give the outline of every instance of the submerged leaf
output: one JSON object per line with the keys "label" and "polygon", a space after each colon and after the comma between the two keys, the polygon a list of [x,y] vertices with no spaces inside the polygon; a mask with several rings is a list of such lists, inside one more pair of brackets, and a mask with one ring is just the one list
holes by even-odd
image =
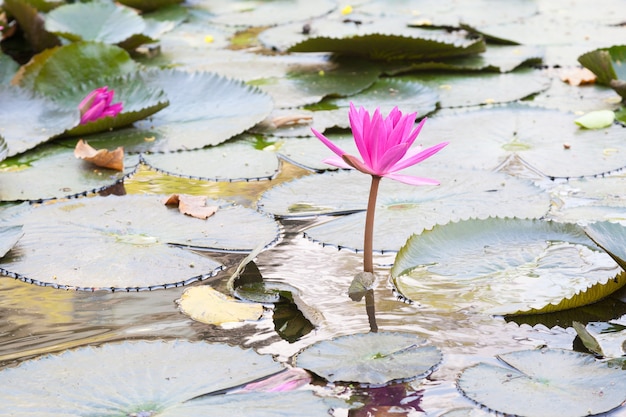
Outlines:
{"label": "submerged leaf", "polygon": [[458,386],[467,397],[494,411],[509,415],[516,415],[530,417],[551,417],[557,415],[561,417],[580,417],[607,412],[619,406],[626,398],[626,374],[623,370],[610,367],[606,364],[595,360],[593,356],[564,350],[550,349],[520,351],[498,355],[498,357],[507,367],[484,363],[480,363],[465,369],[458,381]]}
{"label": "submerged leaf", "polygon": [[370,385],[383,385],[395,380],[410,380],[427,376],[438,366],[442,359],[442,354],[435,346],[429,345],[426,340],[418,337],[414,334],[395,332],[381,332],[341,336],[334,339],[318,342],[308,347],[297,355],[295,360],[298,366],[313,372],[332,382],[353,382]]}
{"label": "submerged leaf", "polygon": [[189,288],[183,292],[180,299],[176,300],[180,310],[185,314],[194,320],[207,324],[219,325],[224,323],[251,320],[257,320],[263,315],[263,307],[261,304],[239,301],[223,294],[209,286],[204,285]]}
{"label": "submerged leaf", "polygon": [[97,150],[89,145],[89,144],[82,139],[78,141],[74,150],[74,155],[76,158],[83,159],[97,166],[122,171],[124,170],[124,152],[122,147],[119,147],[112,151],[109,151],[105,149],[101,149]]}
{"label": "submerged leaf", "polygon": [[539,313],[557,311],[592,303],[610,294],[626,284],[626,275],[610,257],[594,245],[577,225],[535,220],[498,219],[466,221],[439,226],[410,238],[398,254],[391,271],[394,282],[399,292],[408,298],[445,309],[473,308],[493,314]]}

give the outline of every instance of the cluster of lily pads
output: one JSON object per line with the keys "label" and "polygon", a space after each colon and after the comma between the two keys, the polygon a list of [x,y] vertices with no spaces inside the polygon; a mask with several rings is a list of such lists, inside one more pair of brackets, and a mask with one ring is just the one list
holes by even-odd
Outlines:
{"label": "cluster of lily pads", "polygon": [[[404,297],[438,309],[470,309],[481,314],[514,315],[558,311],[596,302],[626,284],[625,182],[626,157],[624,96],[626,46],[613,44],[624,36],[624,25],[609,12],[618,2],[590,10],[583,2],[561,9],[553,2],[499,2],[476,0],[452,7],[432,1],[360,1],[353,4],[331,0],[270,2],[149,0],[99,1],[77,3],[5,0],[0,7],[0,201],[0,273],[29,283],[75,290],[142,291],[171,288],[210,278],[238,263],[223,254],[249,254],[229,283],[232,299],[209,286],[191,286],[176,303],[192,319],[209,324],[260,319],[270,302],[233,285],[252,257],[280,242],[285,222],[315,217],[328,219],[304,230],[305,237],[323,245],[362,252],[368,178],[352,171],[332,171],[321,162],[329,153],[310,130],[314,128],[351,153],[356,153],[346,118],[350,102],[387,113],[394,107],[429,117],[419,138],[424,146],[450,142],[438,157],[406,171],[410,174],[439,179],[440,187],[419,187],[383,181],[376,210],[374,249],[379,253],[398,253],[390,270],[393,287]],[[413,333],[383,332],[342,336],[315,344],[294,357],[288,371],[269,356],[220,344],[181,342],[129,342],[88,347],[36,359],[2,371],[1,386],[8,399],[0,407],[8,412],[22,406],[29,415],[189,415],[244,408],[247,415],[292,415],[294,404],[312,416],[349,405],[334,398],[323,401],[309,389],[292,391],[303,384],[312,389],[310,374],[297,383],[284,379],[271,388],[254,385],[257,380],[303,367],[330,384],[357,383],[372,387],[427,377],[442,363],[441,350]],[[481,363],[465,368],[456,383],[465,396],[491,410],[512,415],[549,415],[580,416],[610,411],[624,402],[623,348],[603,347],[595,327],[578,323],[575,328],[591,353],[614,360],[606,364],[587,354],[549,348],[498,354],[501,364]],[[252,208],[224,199],[203,198],[201,205],[216,213],[205,219],[185,215],[147,187],[138,195],[105,196],[131,181],[143,170],[164,173],[163,177],[218,182],[259,182],[264,190]],[[122,168],[99,166],[76,156],[81,139],[99,151],[123,148]],[[106,393],[85,403],[72,396],[78,380],[99,392],[132,383],[128,393]],[[273,187],[287,163],[304,169],[311,174]],[[58,377],[60,366],[78,360],[84,376]],[[552,21],[556,8],[560,19],[587,39],[575,39]],[[623,342],[623,322],[596,325],[609,328]],[[484,9],[500,17],[497,24],[484,19]],[[584,44],[584,50],[560,48],[560,44]],[[445,415],[475,415],[469,409],[451,411]],[[187,358],[162,366],[167,355]],[[287,398],[263,391],[290,391]],[[549,28],[549,35],[537,37],[538,28]],[[574,397],[558,395],[575,387]],[[141,388],[153,383],[149,396]]]}

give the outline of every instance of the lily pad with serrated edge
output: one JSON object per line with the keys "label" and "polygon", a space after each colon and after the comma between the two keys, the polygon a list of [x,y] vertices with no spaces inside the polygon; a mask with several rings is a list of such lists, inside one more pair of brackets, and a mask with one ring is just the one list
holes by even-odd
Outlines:
{"label": "lily pad with serrated edge", "polygon": [[191,151],[165,153],[143,154],[142,159],[144,163],[156,170],[172,175],[191,178],[218,181],[245,181],[271,179],[276,175],[279,169],[279,162],[274,152],[256,149],[251,137],[245,136],[214,147],[208,147]]}
{"label": "lily pad with serrated edge", "polygon": [[376,60],[425,60],[474,54],[486,50],[483,39],[465,37],[463,33],[450,33],[444,30],[413,28],[408,27],[404,18],[386,17],[356,19],[331,17],[324,19],[315,19],[310,22],[310,33],[303,33],[302,23],[287,24],[268,29],[259,35],[259,40],[266,46],[280,51],[297,52],[330,52],[347,55],[364,57]]}
{"label": "lily pad with serrated edge", "polygon": [[76,3],[63,5],[51,11],[46,17],[45,24],[46,30],[71,41],[95,41],[112,44],[116,44],[124,41],[134,35],[142,33],[146,26],[141,16],[134,10],[128,7],[115,4],[111,2],[99,1],[93,1],[88,3]]}
{"label": "lily pad with serrated edge", "polygon": [[442,309],[470,308],[493,314],[516,314],[553,312],[592,303],[614,292],[626,283],[626,275],[613,260],[587,237],[579,226],[538,220],[502,219],[491,218],[483,220],[469,220],[438,226],[411,237],[397,254],[391,273],[396,289],[407,298]]}
{"label": "lily pad with serrated edge", "polygon": [[149,119],[136,122],[132,128],[92,135],[89,141],[97,144],[101,141],[109,143],[125,144],[125,149],[130,152],[165,152],[198,149],[219,144],[245,131],[262,120],[270,113],[272,106],[271,98],[257,89],[246,85],[239,81],[225,78],[214,73],[202,72],[189,73],[175,70],[147,71],[143,76],[148,86],[157,89],[164,89],[170,105]]}
{"label": "lily pad with serrated edge", "polygon": [[[80,414],[112,417],[121,415],[178,417],[194,415],[232,415],[240,413],[254,417],[293,416],[293,403],[305,407],[299,412],[306,416],[324,415],[331,406],[307,390],[293,392],[225,394],[223,392],[277,373],[285,369],[268,355],[260,355],[252,350],[221,344],[177,340],[172,341],[129,341],[105,344],[98,347],[88,346],[26,361],[17,366],[1,370],[0,387],[9,396],[0,405],[0,413],[7,414],[18,412],[34,417],[54,417]],[[124,391],[117,390],[121,386],[125,387]]]}
{"label": "lily pad with serrated edge", "polygon": [[217,213],[205,220],[195,218],[181,214],[177,208],[163,205],[164,196],[145,195],[141,196],[118,196],[84,198],[36,207],[23,216],[12,219],[7,225],[23,224],[24,236],[0,264],[0,269],[3,274],[31,283],[48,286],[86,290],[131,290],[154,289],[183,285],[210,277],[223,268],[220,263],[199,252],[209,251],[228,252],[247,252],[259,245],[270,246],[277,241],[280,229],[274,220],[253,210],[220,201],[208,200],[206,205],[218,207]]}
{"label": "lily pad with serrated edge", "polygon": [[626,271],[626,227],[618,223],[615,223],[606,221],[592,223],[584,227],[585,233],[599,246],[603,249]]}
{"label": "lily pad with serrated edge", "polygon": [[[321,132],[333,127],[344,128],[349,128],[348,110],[351,102],[358,108],[362,106],[372,111],[376,108],[380,108],[381,112],[386,116],[395,106],[405,113],[417,113],[419,119],[435,111],[439,100],[437,91],[421,83],[411,80],[405,80],[393,78],[382,78],[363,91],[348,97],[329,97],[314,105],[308,107],[305,111],[298,109],[284,110],[279,116],[292,114],[306,116],[312,119],[309,123],[304,123],[269,129],[270,134],[280,137],[302,137],[311,136],[311,127]],[[266,131],[258,127],[254,129],[267,133]]]}
{"label": "lily pad with serrated edge", "polygon": [[438,366],[442,359],[442,355],[438,348],[428,344],[427,340],[410,333],[390,332],[378,332],[340,336],[331,340],[318,342],[306,348],[295,357],[296,366],[309,370],[331,382],[352,382],[368,385],[378,386],[400,380],[410,380],[427,376]]}
{"label": "lily pad with serrated edge", "polygon": [[[626,166],[626,144],[623,139],[624,132],[622,126],[614,125],[604,130],[581,130],[574,122],[574,114],[516,104],[510,105],[464,112],[454,115],[436,116],[431,117],[420,134],[420,140],[428,142],[441,141],[449,141],[450,145],[446,148],[446,152],[436,155],[439,161],[460,166],[492,170],[505,166],[511,157],[519,157],[522,162],[549,178],[566,178],[589,177],[617,170]],[[480,153],[475,150],[480,147]]]}
{"label": "lily pad with serrated edge", "polygon": [[479,73],[465,74],[460,78],[458,74],[424,73],[418,73],[407,76],[398,77],[395,79],[416,81],[429,87],[438,93],[440,107],[444,108],[453,107],[465,107],[489,104],[512,102],[538,93],[547,89],[551,82],[550,78],[540,71],[536,70],[526,70],[505,74]]}
{"label": "lily pad with serrated edge", "polygon": [[[383,252],[399,250],[411,233],[418,233],[435,225],[475,217],[484,218],[498,216],[537,218],[546,214],[550,206],[549,195],[529,182],[498,173],[433,166],[427,161],[402,173],[436,179],[442,183],[438,186],[413,186],[386,179],[380,185],[374,224],[374,249]],[[363,249],[363,227],[371,177],[355,171],[342,172],[314,175],[291,181],[266,191],[259,200],[259,209],[281,217],[304,217],[322,214],[339,214],[354,213],[306,229],[304,233],[309,238],[320,243],[358,251]],[[328,193],[329,186],[333,188],[333,193]],[[518,204],[520,200],[526,201],[523,205]]]}
{"label": "lily pad with serrated edge", "polygon": [[[80,117],[78,109],[67,109],[58,105],[49,99],[20,87],[7,85],[0,85],[0,94],[2,98],[0,102],[0,136],[6,144],[6,156],[13,156],[31,149],[70,128],[78,124]],[[20,123],[14,123],[17,119]]]}
{"label": "lily pad with serrated edge", "polygon": [[29,151],[0,162],[0,201],[37,201],[58,198],[73,197],[98,192],[119,182],[129,175],[134,172],[139,162],[139,157],[135,155],[125,155],[124,162],[124,171],[102,168],[85,161],[75,158],[73,149],[55,144],[46,144]]}
{"label": "lily pad with serrated edge", "polygon": [[563,417],[580,417],[607,412],[619,406],[626,398],[626,384],[625,371],[610,367],[605,363],[599,362],[591,355],[556,349],[543,349],[513,352],[498,355],[498,359],[503,362],[503,366],[485,363],[480,363],[465,369],[458,380],[458,385],[465,396],[490,409],[504,414],[531,417],[550,417],[556,415]]}
{"label": "lily pad with serrated edge", "polygon": [[305,22],[309,19],[325,15],[337,7],[336,3],[331,0],[321,0],[314,3],[307,0],[276,0],[268,3],[264,2],[257,3],[253,3],[241,1],[229,1],[228,9],[224,8],[215,10],[213,3],[205,5],[200,2],[199,7],[206,7],[212,12],[217,14],[209,19],[211,23],[240,27],[261,27],[272,26],[297,21]]}

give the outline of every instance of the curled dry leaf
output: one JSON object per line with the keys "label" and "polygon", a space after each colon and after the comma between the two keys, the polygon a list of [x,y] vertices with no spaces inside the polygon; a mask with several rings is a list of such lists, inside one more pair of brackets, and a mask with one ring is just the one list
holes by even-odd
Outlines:
{"label": "curled dry leaf", "polygon": [[276,128],[284,126],[294,125],[301,124],[309,124],[312,120],[312,116],[308,115],[298,114],[289,115],[279,116],[272,119],[271,124]]}
{"label": "curled dry leaf", "polygon": [[596,80],[596,75],[588,69],[583,67],[584,68],[568,68],[560,70],[560,77],[562,81],[574,86],[585,85],[590,84],[594,84]]}
{"label": "curled dry leaf", "polygon": [[216,213],[219,207],[213,206],[206,206],[206,197],[202,196],[195,196],[183,194],[172,194],[164,200],[164,205],[169,205],[178,206],[180,212],[193,217],[201,219],[206,219]]}
{"label": "curled dry leaf", "polygon": [[97,150],[89,145],[84,140],[80,139],[77,143],[74,152],[75,157],[89,162],[100,167],[112,169],[119,171],[123,171],[124,167],[124,153],[123,146],[111,151],[104,149]]}

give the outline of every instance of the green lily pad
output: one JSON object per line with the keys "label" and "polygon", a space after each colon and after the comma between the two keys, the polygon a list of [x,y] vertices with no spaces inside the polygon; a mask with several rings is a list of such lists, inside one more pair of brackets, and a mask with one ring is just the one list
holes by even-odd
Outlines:
{"label": "green lily pad", "polygon": [[595,222],[584,227],[585,232],[596,244],[602,248],[626,271],[626,227],[617,223],[606,222]]}
{"label": "green lily pad", "polygon": [[126,51],[119,47],[98,42],[86,42],[80,41],[49,50],[35,56],[24,69],[19,80],[20,85],[30,88],[52,98],[58,94],[72,89],[79,85],[84,84],[92,88],[90,90],[103,86],[102,81],[113,77],[117,77],[136,72],[139,68]]}
{"label": "green lily pad", "polygon": [[183,2],[183,0],[122,0],[118,2],[132,8],[146,12],[154,11],[158,9],[166,8],[169,6],[175,5]]}
{"label": "green lily pad", "polygon": [[0,201],[38,201],[56,198],[69,198],[98,192],[120,182],[135,170],[139,162],[139,156],[126,155],[124,161],[124,171],[119,171],[98,167],[88,162],[78,159],[74,155],[73,148],[51,144],[45,144],[25,153],[6,159],[0,163]]}
{"label": "green lily pad", "polygon": [[[78,107],[74,109],[67,109],[60,106],[48,99],[25,89],[16,86],[6,85],[0,85],[0,95],[2,99],[0,103],[0,137],[4,139],[7,148],[6,155],[10,157],[31,149],[70,128],[78,124],[80,118]],[[14,123],[17,119],[20,123]]]}
{"label": "green lily pad", "polygon": [[177,209],[163,205],[163,196],[111,196],[86,198],[37,207],[25,215],[13,220],[11,224],[24,224],[24,236],[0,264],[3,274],[32,283],[63,288],[125,290],[154,289],[182,285],[210,277],[224,267],[218,262],[196,251],[223,251],[246,252],[259,245],[270,246],[278,239],[279,229],[275,221],[252,210],[219,201],[207,200],[207,206],[218,206],[217,213],[205,220],[183,215]]}
{"label": "green lily pad", "polygon": [[466,221],[439,226],[410,238],[398,254],[391,272],[396,287],[401,294],[410,299],[447,309],[473,308],[492,314],[542,313],[562,310],[592,303],[610,294],[626,284],[626,275],[608,255],[593,244],[579,226],[536,220],[502,219],[487,219]]}
{"label": "green lily pad", "polygon": [[[209,19],[213,23],[236,26],[257,27],[272,26],[297,21],[305,21],[309,19],[325,15],[336,8],[336,3],[331,0],[321,0],[313,3],[306,0],[276,0],[269,2],[252,3],[240,0],[228,2],[228,9],[224,10],[218,10],[218,14]],[[215,9],[213,3],[208,3],[208,9],[214,13]]]}
{"label": "green lily pad", "polygon": [[266,46],[280,51],[297,52],[331,52],[346,55],[366,57],[375,60],[430,60],[434,58],[447,58],[478,53],[485,50],[485,42],[481,39],[471,39],[462,33],[451,33],[446,30],[413,28],[407,26],[404,19],[391,17],[378,17],[374,19],[361,20],[347,19],[342,16],[333,16],[328,18],[309,21],[310,29],[309,33],[303,33],[302,23],[287,24],[268,29],[259,35],[259,40]]}
{"label": "green lily pad", "polygon": [[427,340],[420,338],[414,334],[394,332],[381,332],[341,336],[334,339],[318,342],[310,346],[298,354],[295,359],[297,366],[313,372],[331,382],[353,382],[370,385],[383,385],[396,380],[409,380],[426,377],[438,366],[442,359],[442,354],[436,347],[428,344]]}
{"label": "green lily pad", "polygon": [[8,85],[14,77],[16,73],[19,68],[19,64],[6,54],[0,52],[0,85]]}
{"label": "green lily pad", "polygon": [[7,226],[9,227],[0,226],[0,258],[4,257],[15,245],[23,235],[23,229],[21,225],[15,226]]}
{"label": "green lily pad", "polygon": [[172,175],[214,181],[245,181],[271,179],[279,172],[279,161],[274,152],[256,149],[251,137],[243,137],[214,147],[210,147],[189,151],[166,153],[143,154],[142,159],[144,163],[156,170]]}
{"label": "green lily pad", "polygon": [[458,381],[458,386],[466,396],[491,410],[506,414],[533,417],[549,417],[557,415],[564,417],[580,417],[607,412],[619,406],[626,398],[626,375],[623,370],[610,367],[606,364],[595,360],[593,356],[559,349],[543,349],[513,352],[498,355],[498,359],[503,362],[505,366],[484,363],[480,363],[464,370]]}
{"label": "green lily pad", "polygon": [[380,71],[376,66],[364,60],[357,59],[343,60],[336,59],[319,65],[310,65],[290,71],[284,76],[254,80],[247,83],[256,86],[263,91],[267,92],[273,98],[276,107],[283,108],[298,107],[317,103],[327,96],[352,96],[372,85],[377,79]]}
{"label": "green lily pad", "polygon": [[47,30],[71,41],[96,41],[111,44],[121,43],[134,35],[142,33],[146,26],[141,16],[134,10],[128,7],[117,5],[111,2],[99,1],[92,1],[87,3],[77,3],[69,4],[56,8],[47,15],[45,26]]}
{"label": "green lily pad", "polygon": [[[440,180],[441,185],[416,187],[385,179],[380,186],[375,216],[374,245],[375,250],[385,252],[399,250],[411,233],[419,233],[436,225],[474,217],[483,218],[501,216],[536,218],[544,216],[551,204],[547,194],[529,182],[498,173],[437,167],[424,163],[404,173]],[[258,203],[260,210],[285,218],[314,216],[322,214],[332,215],[354,213],[305,229],[305,235],[314,241],[351,250],[362,250],[366,208],[371,178],[354,170],[303,177],[270,189],[261,196]],[[328,193],[329,185],[334,190]],[[519,200],[526,203],[520,206]]]}
{"label": "green lily pad", "polygon": [[[197,415],[218,415],[243,413],[247,416],[261,417],[293,415],[293,403],[303,407],[300,413],[305,416],[325,415],[331,406],[308,390],[288,392],[251,392],[223,394],[223,392],[282,371],[283,367],[267,355],[260,355],[251,350],[228,345],[177,340],[173,341],[130,341],[106,344],[98,347],[88,346],[23,362],[19,366],[3,369],[0,385],[8,397],[0,406],[0,413],[8,414],[17,412],[34,417],[48,417],[80,414],[106,417],[123,416],[152,416],[177,417]],[[92,393],[98,391],[98,396],[92,398]],[[117,389],[125,386],[123,394]]]}
{"label": "green lily pad", "polygon": [[438,93],[441,107],[466,107],[480,105],[511,102],[536,94],[548,88],[551,81],[546,75],[537,70],[527,70],[504,74],[493,74],[487,73],[465,74],[461,77],[456,74],[420,73],[395,79],[416,81],[424,84]]}
{"label": "green lily pad", "polygon": [[612,87],[622,98],[626,98],[626,66],[623,65],[626,58],[626,45],[620,45],[607,48],[598,49],[584,54],[579,57],[578,61],[596,75],[598,83]]}
{"label": "green lily pad", "polygon": [[155,114],[150,120],[142,120],[135,123],[133,128],[125,129],[93,135],[88,139],[95,144],[101,142],[123,144],[128,152],[165,152],[198,149],[219,144],[243,132],[262,120],[269,114],[272,108],[271,98],[257,89],[246,85],[239,81],[225,78],[213,73],[199,72],[194,73],[172,70],[148,71],[143,76],[148,86],[155,89],[163,89],[169,100],[169,106]]}
{"label": "green lily pad", "polygon": [[349,128],[349,120],[347,116],[350,103],[351,101],[358,107],[362,106],[371,110],[378,108],[386,115],[396,106],[405,113],[416,112],[420,118],[436,111],[439,98],[437,91],[419,82],[408,80],[392,78],[382,78],[375,82],[371,86],[357,94],[347,97],[328,97],[318,104],[307,107],[310,111],[295,109],[274,112],[272,116],[279,117],[294,115],[311,118],[312,122],[294,125],[290,124],[282,127],[258,125],[254,130],[263,133],[270,133],[275,136],[282,137],[304,137],[311,136],[311,127],[321,132],[333,127],[344,128]]}
{"label": "green lily pad", "polygon": [[[428,142],[450,141],[450,145],[446,148],[446,152],[436,157],[440,162],[481,169],[504,169],[515,158],[519,158],[520,162],[535,171],[551,178],[572,178],[598,175],[626,167],[626,145],[623,139],[623,127],[615,125],[603,130],[582,130],[574,123],[575,115],[552,110],[529,107],[517,104],[460,113],[456,115],[438,116],[430,118],[419,139]],[[476,152],[476,146],[480,146],[480,152]]]}

